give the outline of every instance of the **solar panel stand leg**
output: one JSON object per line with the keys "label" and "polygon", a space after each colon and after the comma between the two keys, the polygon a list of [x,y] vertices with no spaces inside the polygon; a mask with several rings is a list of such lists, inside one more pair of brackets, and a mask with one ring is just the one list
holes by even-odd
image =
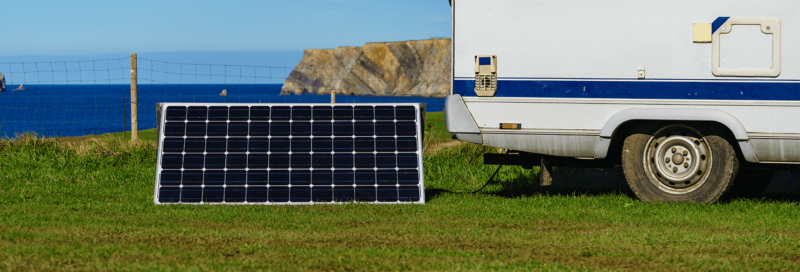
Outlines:
{"label": "solar panel stand leg", "polygon": [[425,143],[424,139],[425,135],[425,126],[426,108],[427,104],[425,103],[421,103],[420,106],[420,117],[419,115],[420,120],[421,130],[420,128],[421,133],[420,137],[422,142]]}
{"label": "solar panel stand leg", "polygon": [[156,103],[156,121],[157,135],[161,135],[161,121],[162,107],[162,103]]}

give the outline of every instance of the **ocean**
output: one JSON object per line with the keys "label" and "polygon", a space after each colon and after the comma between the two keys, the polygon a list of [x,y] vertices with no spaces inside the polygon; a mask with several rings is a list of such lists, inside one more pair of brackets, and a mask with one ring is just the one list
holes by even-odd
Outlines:
{"label": "ocean", "polygon": [[[130,85],[115,84],[71,85],[42,85],[25,85],[25,91],[11,91],[15,86],[9,86],[8,91],[0,93],[0,137],[13,137],[19,133],[34,132],[40,136],[51,137],[94,135],[113,132],[130,131]],[[281,84],[201,84],[197,85],[167,84],[138,84],[138,125],[140,130],[156,128],[156,103],[175,102],[240,103],[330,103],[330,96],[309,94],[280,96]],[[444,110],[444,98],[359,96],[350,96],[336,95],[336,103],[426,103],[428,112],[439,112]],[[227,90],[227,96],[220,96],[221,90]]]}

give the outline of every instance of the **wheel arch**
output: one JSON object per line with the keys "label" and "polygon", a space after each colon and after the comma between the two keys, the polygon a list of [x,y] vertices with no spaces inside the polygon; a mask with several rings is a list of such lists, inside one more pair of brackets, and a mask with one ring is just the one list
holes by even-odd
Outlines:
{"label": "wheel arch", "polygon": [[634,121],[663,121],[686,122],[713,122],[718,123],[727,128],[738,143],[741,154],[748,162],[757,163],[758,159],[746,131],[744,127],[738,119],[730,114],[724,111],[713,109],[687,109],[683,108],[667,109],[630,108],[619,112],[608,119],[602,129],[595,152],[595,159],[604,159],[609,153],[609,149],[616,136],[622,127]]}

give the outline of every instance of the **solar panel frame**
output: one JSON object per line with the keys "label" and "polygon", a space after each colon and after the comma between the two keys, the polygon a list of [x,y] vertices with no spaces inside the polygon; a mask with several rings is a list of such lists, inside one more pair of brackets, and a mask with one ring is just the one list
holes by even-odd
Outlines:
{"label": "solar panel frame", "polygon": [[[422,152],[423,127],[423,120],[424,108],[418,103],[372,103],[368,104],[350,103],[333,104],[303,103],[284,104],[278,103],[267,104],[255,103],[161,103],[159,109],[158,151],[157,168],[154,190],[154,204],[159,205],[307,205],[324,204],[331,205],[353,203],[361,203],[383,205],[410,204],[425,204],[424,175],[424,168]],[[172,123],[180,122],[180,120],[168,120],[168,112],[177,107],[184,107],[188,110],[183,115],[184,120],[182,121],[186,126],[184,133],[182,137],[185,143],[181,156],[185,156],[188,145],[187,139],[198,139],[199,135],[193,135],[194,138],[189,137],[189,122],[206,122],[206,134],[202,136],[206,143],[209,138],[209,124],[215,122],[222,122],[222,117],[218,115],[218,111],[223,107],[229,108],[229,117],[224,121],[229,124],[235,121],[240,122],[246,120],[250,128],[255,123],[262,123],[266,122],[270,124],[266,130],[267,139],[270,139],[268,148],[267,157],[271,156],[272,130],[273,117],[281,123],[289,121],[288,129],[292,129],[296,127],[305,133],[306,129],[305,124],[300,124],[293,126],[294,120],[292,116],[295,106],[300,117],[298,124],[310,121],[308,128],[308,136],[300,136],[303,137],[309,137],[309,150],[310,154],[308,159],[309,171],[294,171],[299,173],[292,173],[292,163],[290,162],[288,170],[289,174],[298,174],[303,175],[307,172],[310,178],[314,173],[313,148],[314,139],[319,139],[325,149],[325,142],[326,137],[330,139],[330,150],[336,151],[336,139],[343,140],[342,143],[347,142],[348,136],[353,147],[350,149],[353,156],[348,156],[345,152],[344,156],[356,160],[359,154],[363,154],[363,152],[357,152],[358,147],[355,142],[358,134],[357,124],[366,132],[370,125],[363,125],[372,119],[372,126],[373,135],[367,135],[365,134],[359,137],[365,137],[372,136],[374,148],[372,154],[375,159],[373,170],[363,170],[366,168],[357,168],[354,164],[351,171],[336,171],[336,155],[341,154],[333,151],[330,157],[334,160],[329,163],[335,166],[329,170],[316,171],[319,172],[330,172],[333,183],[330,188],[331,197],[331,201],[323,201],[315,202],[310,194],[313,192],[326,190],[327,186],[314,186],[312,179],[309,179],[309,186],[295,186],[297,190],[297,194],[304,194],[306,188],[309,195],[310,201],[291,201],[292,189],[291,183],[286,187],[278,185],[271,186],[271,179],[273,175],[282,175],[278,172],[286,172],[285,168],[278,168],[279,170],[271,170],[270,161],[266,165],[267,171],[262,171],[263,169],[256,167],[259,170],[252,170],[252,175],[268,175],[269,179],[266,186],[260,185],[256,185],[251,189],[256,192],[262,189],[268,194],[273,186],[275,190],[284,189],[289,190],[290,199],[285,202],[259,201],[248,201],[251,196],[243,194],[241,198],[245,201],[237,202],[225,202],[223,197],[223,201],[215,202],[205,202],[206,182],[205,177],[209,175],[207,172],[215,171],[215,174],[221,174],[225,179],[229,175],[227,166],[222,172],[215,170],[208,170],[204,167],[208,164],[207,151],[202,152],[205,160],[202,172],[195,170],[185,170],[182,165],[180,172],[181,178],[179,187],[173,187],[175,183],[165,185],[162,177],[173,175],[179,170],[164,169],[163,166],[165,153],[165,141],[169,135],[167,124]],[[384,168],[378,168],[378,154],[386,154],[386,139],[389,135],[381,135],[381,139],[383,147],[379,153],[378,140],[378,133],[376,130],[378,115],[378,107],[395,107],[394,111],[395,135],[393,135],[395,147],[393,154],[396,162],[394,171],[396,172],[397,180],[395,186],[397,189],[398,201],[389,202],[383,201],[379,201],[381,190],[392,186],[387,183],[379,187],[379,171],[384,175],[392,170]],[[361,201],[355,200],[358,194],[359,188],[365,188],[365,186],[358,187],[357,176],[359,172],[368,172],[374,170],[375,182],[374,186],[375,194],[375,201]],[[352,192],[355,194],[351,201],[335,201],[337,193],[336,179],[333,176],[338,175],[353,175],[354,181]],[[399,201],[404,197],[400,196],[401,187],[405,190],[410,189],[414,185],[405,183],[401,186],[402,181],[401,174],[405,177],[412,177],[416,175],[418,181],[416,185],[418,191],[419,201]],[[199,202],[191,202],[187,203],[183,202],[184,194],[192,193],[197,194],[194,189],[199,189],[194,185],[184,188],[184,185],[188,182],[197,182],[196,177],[199,173],[202,176],[200,184],[203,184],[198,191],[200,191],[200,197]],[[168,189],[173,189],[177,188],[181,195],[179,202],[163,202],[159,201],[161,187],[163,186]],[[416,168],[400,168],[400,154],[407,155],[414,153],[416,157],[415,162]],[[319,136],[314,134],[314,119],[319,116],[327,121],[331,120],[332,125],[328,126],[322,125],[318,126],[322,131]],[[344,126],[352,129],[350,135],[341,135],[337,136],[337,131],[335,127],[339,123],[345,123]],[[398,107],[402,107],[407,115],[410,106],[414,108],[414,119],[404,118],[399,118],[399,112]],[[250,187],[248,178],[251,174],[249,163],[243,172],[245,180],[246,180],[242,190],[248,192]],[[406,124],[410,121],[414,121],[414,136],[410,134],[409,126],[405,124],[402,137],[397,124],[399,122]],[[188,114],[192,110],[201,112],[202,106],[208,109],[205,115],[206,120],[201,120],[202,118]],[[252,107],[256,107],[263,110],[263,107],[270,107],[270,111],[267,113],[260,112],[258,117],[253,115]],[[416,142],[416,151],[412,152],[408,152],[412,145],[408,139],[414,137]],[[228,142],[226,148],[225,154],[227,159],[228,154],[227,147],[230,147],[231,136],[226,134],[224,139]],[[228,192],[227,180],[222,183],[221,190],[224,194]],[[241,193],[233,189],[242,189],[238,186],[231,186],[232,195]],[[236,171],[237,179],[238,183],[241,178],[242,172],[238,169],[230,171]],[[243,110],[244,106],[248,108],[249,117],[244,119]],[[250,143],[253,138],[250,130],[247,134],[246,138]],[[410,157],[406,156],[403,161],[407,164],[411,162]],[[248,159],[250,155],[249,143],[248,142],[246,154]],[[341,108],[352,107],[353,109],[348,116],[347,110]],[[218,136],[213,137],[215,139],[221,139],[220,132],[213,132]],[[371,118],[368,112],[368,108],[373,108],[373,114]],[[381,116],[385,118],[387,111],[381,109]],[[252,200],[267,200],[266,196],[262,199],[254,196]],[[290,142],[295,135],[290,133],[288,136]],[[291,158],[293,148],[292,146],[288,153]],[[284,114],[288,110],[289,114],[288,119]],[[323,179],[325,179],[324,174],[317,174]],[[213,115],[211,110],[212,106],[216,111]],[[234,138],[240,141],[242,136],[237,134],[239,138]],[[273,112],[273,107],[277,107],[278,111]],[[330,132],[326,133],[327,127],[330,127]],[[400,139],[404,142],[401,149]],[[234,115],[232,109],[236,109],[236,115]],[[176,135],[168,138],[174,140]],[[185,163],[185,158],[182,157],[182,163]],[[263,130],[261,133],[259,137],[263,137]],[[212,187],[216,188],[220,185],[213,185]],[[322,110],[315,111],[315,107]],[[348,120],[351,125],[347,126]],[[326,108],[331,110],[326,112]],[[184,179],[184,177],[189,177],[189,179]],[[338,113],[336,109],[340,109]]]}

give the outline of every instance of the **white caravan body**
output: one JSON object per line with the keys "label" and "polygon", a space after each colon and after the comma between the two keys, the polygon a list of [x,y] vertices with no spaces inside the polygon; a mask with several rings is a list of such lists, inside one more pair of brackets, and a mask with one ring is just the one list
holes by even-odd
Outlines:
{"label": "white caravan body", "polygon": [[[621,0],[617,1],[473,0],[451,0],[453,18],[452,67],[453,78],[451,95],[446,100],[447,129],[460,140],[537,154],[585,159],[605,159],[619,126],[634,120],[699,121],[720,123],[729,129],[743,159],[751,163],[778,164],[800,164],[800,95],[800,1],[784,0],[685,0],[661,1]],[[478,83],[481,87],[496,88],[493,92],[476,92],[477,73],[488,74],[487,65],[495,65],[496,85]]]}

